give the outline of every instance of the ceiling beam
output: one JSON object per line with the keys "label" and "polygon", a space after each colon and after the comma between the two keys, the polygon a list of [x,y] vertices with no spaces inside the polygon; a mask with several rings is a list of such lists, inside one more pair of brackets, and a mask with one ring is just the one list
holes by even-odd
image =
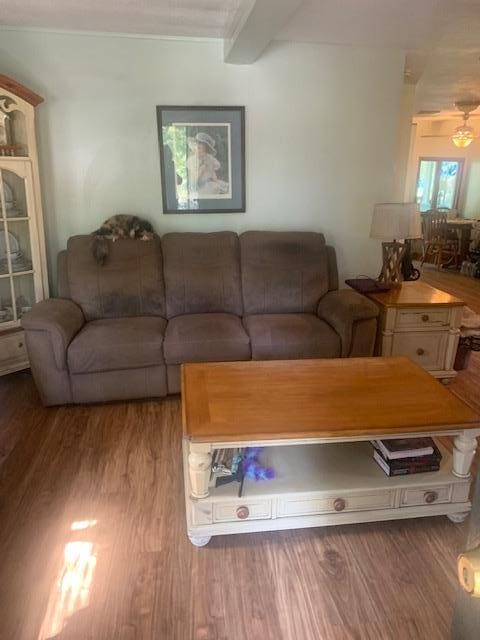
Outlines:
{"label": "ceiling beam", "polygon": [[224,41],[224,62],[234,64],[251,64],[257,60],[270,42],[272,41],[279,31],[303,2],[303,0],[253,0],[239,20],[233,32],[232,36]]}

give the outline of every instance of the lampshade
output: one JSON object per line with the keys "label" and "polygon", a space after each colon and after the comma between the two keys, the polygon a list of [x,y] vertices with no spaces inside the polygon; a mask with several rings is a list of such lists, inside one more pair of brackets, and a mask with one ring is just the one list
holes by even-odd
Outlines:
{"label": "lampshade", "polygon": [[416,203],[382,203],[375,205],[371,224],[370,237],[383,240],[394,240],[418,238],[422,236],[420,212]]}
{"label": "lampshade", "polygon": [[455,145],[460,148],[464,148],[469,146],[475,138],[475,133],[472,127],[465,124],[456,128],[455,132],[452,136],[452,140]]}

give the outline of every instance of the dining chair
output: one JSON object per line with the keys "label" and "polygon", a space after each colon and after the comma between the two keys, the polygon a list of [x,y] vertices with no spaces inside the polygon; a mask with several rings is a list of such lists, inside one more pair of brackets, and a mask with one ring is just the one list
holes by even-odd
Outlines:
{"label": "dining chair", "polygon": [[421,267],[430,257],[439,270],[446,260],[450,265],[453,261],[458,268],[459,262],[459,242],[458,237],[449,233],[447,222],[447,213],[443,211],[434,210],[430,210],[422,214],[423,254],[421,262]]}
{"label": "dining chair", "polygon": [[453,220],[458,218],[458,210],[454,208],[442,207],[438,207],[438,208],[434,210],[446,213],[447,217],[447,220]]}

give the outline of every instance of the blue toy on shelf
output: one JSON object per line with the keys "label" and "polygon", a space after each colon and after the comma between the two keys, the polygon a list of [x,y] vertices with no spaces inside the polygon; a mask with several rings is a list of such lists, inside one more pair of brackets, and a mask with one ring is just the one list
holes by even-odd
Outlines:
{"label": "blue toy on shelf", "polygon": [[259,456],[265,447],[247,447],[244,452],[242,464],[242,469],[244,476],[255,481],[271,479],[275,477],[275,470],[271,467],[264,467],[259,460]]}

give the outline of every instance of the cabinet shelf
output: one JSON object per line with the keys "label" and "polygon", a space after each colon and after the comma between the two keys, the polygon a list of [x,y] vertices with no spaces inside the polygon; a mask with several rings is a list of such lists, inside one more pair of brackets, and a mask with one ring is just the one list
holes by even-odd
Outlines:
{"label": "cabinet shelf", "polygon": [[24,160],[30,161],[32,160],[31,156],[27,155],[7,156],[0,155],[0,164],[4,162],[5,162],[26,161]]}
{"label": "cabinet shelf", "polygon": [[[3,334],[8,332],[8,330],[12,330],[20,328],[21,326],[20,320],[15,320],[9,320],[4,322],[0,322],[0,330],[1,328],[0,337],[0,346],[1,344],[1,339],[3,335]],[[2,364],[0,359],[0,370],[1,368]]]}
{"label": "cabinet shelf", "polygon": [[34,270],[25,270],[27,271],[22,271],[14,272],[10,273],[0,274],[0,279],[6,278],[25,275],[34,274]]}

